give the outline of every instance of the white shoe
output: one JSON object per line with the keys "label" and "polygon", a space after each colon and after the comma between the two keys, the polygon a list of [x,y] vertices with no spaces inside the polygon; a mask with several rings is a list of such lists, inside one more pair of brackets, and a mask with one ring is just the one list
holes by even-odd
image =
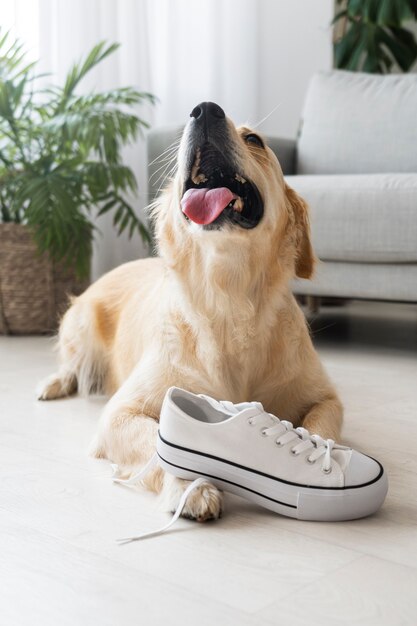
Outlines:
{"label": "white shoe", "polygon": [[352,449],[311,434],[303,428],[293,428],[292,424],[267,413],[260,402],[248,402],[236,404],[226,401],[219,402],[208,396],[194,394],[176,387],[171,387],[166,394],[161,411],[157,451],[159,464],[168,472],[184,479],[205,478],[221,489],[235,493],[283,515],[304,520],[336,521],[353,519],[370,515],[379,509],[384,501],[388,487],[387,475],[379,462]]}

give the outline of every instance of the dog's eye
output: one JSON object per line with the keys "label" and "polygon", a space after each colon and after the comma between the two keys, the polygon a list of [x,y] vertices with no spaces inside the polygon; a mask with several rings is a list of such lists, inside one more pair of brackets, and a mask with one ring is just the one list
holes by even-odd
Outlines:
{"label": "dog's eye", "polygon": [[245,141],[250,144],[256,145],[257,147],[264,148],[264,144],[261,138],[257,135],[253,133],[252,133],[245,136]]}

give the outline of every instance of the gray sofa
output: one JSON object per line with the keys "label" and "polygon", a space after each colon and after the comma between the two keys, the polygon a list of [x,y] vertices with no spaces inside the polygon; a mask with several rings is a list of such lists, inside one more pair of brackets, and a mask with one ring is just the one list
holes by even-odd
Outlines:
{"label": "gray sofa", "polygon": [[[417,74],[380,76],[340,71],[331,71],[314,75],[309,86],[298,137],[295,141],[268,137],[268,143],[277,155],[289,184],[306,199],[310,206],[313,244],[320,261],[313,281],[297,280],[294,284],[294,292],[305,295],[417,302]],[[150,193],[154,194],[161,183],[155,171],[160,165],[150,163],[181,134],[181,129],[166,128],[151,131],[148,138]]]}

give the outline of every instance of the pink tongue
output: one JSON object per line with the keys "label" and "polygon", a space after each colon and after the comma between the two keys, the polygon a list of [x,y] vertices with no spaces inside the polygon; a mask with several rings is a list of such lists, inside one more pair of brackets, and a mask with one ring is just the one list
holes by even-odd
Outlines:
{"label": "pink tongue", "polygon": [[181,201],[181,207],[184,214],[197,224],[209,224],[213,222],[227,206],[232,200],[238,197],[227,188],[222,187],[213,189],[203,188],[197,189],[193,188],[188,190],[184,195]]}

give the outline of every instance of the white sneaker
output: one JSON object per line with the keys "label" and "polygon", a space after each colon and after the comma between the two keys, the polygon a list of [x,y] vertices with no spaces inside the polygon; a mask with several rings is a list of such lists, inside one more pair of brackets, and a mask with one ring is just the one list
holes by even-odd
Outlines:
{"label": "white sneaker", "polygon": [[159,465],[172,474],[190,480],[203,477],[221,489],[240,495],[282,515],[304,520],[337,521],[364,517],[377,511],[384,501],[388,487],[387,475],[379,462],[352,449],[311,434],[304,428],[293,428],[292,424],[267,413],[260,402],[233,403],[226,401],[217,401],[205,395],[197,395],[176,387],[171,387],[166,394],[161,411],[157,451]]}

